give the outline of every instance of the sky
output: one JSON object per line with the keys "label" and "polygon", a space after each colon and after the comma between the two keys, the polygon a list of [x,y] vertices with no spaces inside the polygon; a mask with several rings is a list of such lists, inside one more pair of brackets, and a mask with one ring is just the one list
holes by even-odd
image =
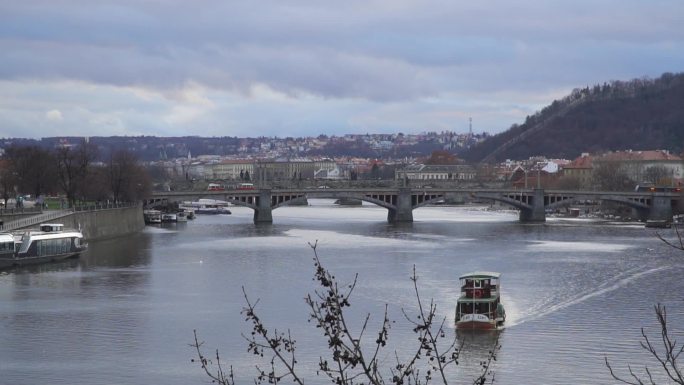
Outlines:
{"label": "sky", "polygon": [[471,117],[474,132],[499,133],[574,89],[613,80],[626,80],[684,71],[684,2],[680,0],[484,0],[478,1],[442,0],[306,0],[0,0],[0,137],[19,137],[143,135],[168,136],[310,136],[355,133],[413,133],[448,130],[467,133]]}

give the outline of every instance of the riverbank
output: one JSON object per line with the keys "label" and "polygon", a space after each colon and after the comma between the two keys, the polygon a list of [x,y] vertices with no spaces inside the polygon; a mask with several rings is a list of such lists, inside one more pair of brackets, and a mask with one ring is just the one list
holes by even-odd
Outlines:
{"label": "riverbank", "polygon": [[137,205],[132,207],[117,208],[75,212],[62,221],[66,227],[80,228],[86,240],[101,240],[119,237],[142,231],[145,225],[141,205]]}

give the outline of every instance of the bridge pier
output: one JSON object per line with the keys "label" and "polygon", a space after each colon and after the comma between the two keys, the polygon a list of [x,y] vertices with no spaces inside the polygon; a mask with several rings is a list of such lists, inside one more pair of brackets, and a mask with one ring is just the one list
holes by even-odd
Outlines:
{"label": "bridge pier", "polygon": [[271,198],[271,193],[270,189],[260,189],[259,194],[258,200],[256,203],[257,208],[254,211],[253,220],[255,224],[264,223],[272,223],[273,221],[272,215]]}
{"label": "bridge pier", "polygon": [[534,189],[534,194],[532,198],[531,202],[529,202],[531,208],[520,208],[519,221],[524,223],[537,222],[545,222],[544,189]]}
{"label": "bridge pier", "polygon": [[650,208],[648,211],[648,220],[665,221],[671,221],[673,216],[672,207],[672,200],[670,197],[658,196],[654,194],[651,200]]}
{"label": "bridge pier", "polygon": [[413,222],[413,217],[412,212],[413,208],[412,203],[412,196],[410,188],[401,187],[397,196],[396,209],[388,208],[388,222],[391,223],[409,222]]}

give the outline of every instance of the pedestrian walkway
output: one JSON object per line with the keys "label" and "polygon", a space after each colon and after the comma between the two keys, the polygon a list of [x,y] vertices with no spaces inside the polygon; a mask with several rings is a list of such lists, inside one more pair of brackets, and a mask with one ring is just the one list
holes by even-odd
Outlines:
{"label": "pedestrian walkway", "polygon": [[67,216],[71,215],[75,212],[72,210],[52,210],[54,211],[49,211],[42,214],[31,216],[8,222],[0,226],[0,231],[10,231],[34,225],[42,223]]}

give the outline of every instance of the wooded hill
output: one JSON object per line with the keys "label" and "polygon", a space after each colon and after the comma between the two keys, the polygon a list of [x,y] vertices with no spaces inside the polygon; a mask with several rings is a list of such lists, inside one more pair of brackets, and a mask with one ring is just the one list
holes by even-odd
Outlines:
{"label": "wooded hill", "polygon": [[684,73],[675,74],[667,73],[656,79],[635,79],[627,82],[617,81],[575,90],[569,95],[551,104],[532,116],[528,116],[523,125],[517,125],[480,143],[461,155],[468,162],[496,162],[508,159],[525,159],[539,154],[551,158],[575,158],[583,152],[592,152],[626,150],[666,149],[679,154],[684,148]]}

